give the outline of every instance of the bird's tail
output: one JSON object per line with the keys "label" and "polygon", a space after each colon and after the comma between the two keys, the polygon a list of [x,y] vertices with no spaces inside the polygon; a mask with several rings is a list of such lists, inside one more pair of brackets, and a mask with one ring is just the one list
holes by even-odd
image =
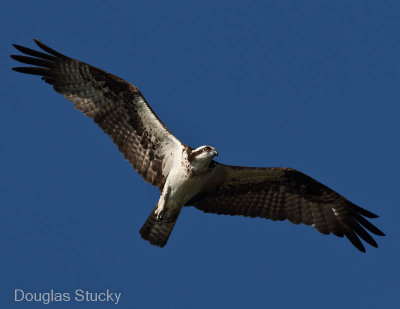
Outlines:
{"label": "bird's tail", "polygon": [[173,216],[167,219],[157,220],[155,213],[156,208],[157,210],[157,204],[154,209],[141,229],[140,232],[142,238],[148,241],[152,244],[160,247],[164,247],[167,242],[170,235],[179,215],[180,210]]}

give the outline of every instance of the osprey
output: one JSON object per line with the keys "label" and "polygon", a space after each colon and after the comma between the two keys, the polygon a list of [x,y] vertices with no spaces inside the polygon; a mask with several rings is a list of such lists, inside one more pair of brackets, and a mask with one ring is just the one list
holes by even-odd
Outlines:
{"label": "osprey", "polygon": [[161,195],[158,202],[140,231],[141,237],[154,245],[162,247],[166,244],[183,206],[193,206],[204,212],[220,214],[267,218],[273,220],[288,220],[295,224],[301,223],[312,226],[323,234],[333,234],[340,237],[346,236],[355,247],[365,253],[365,249],[359,237],[374,247],[379,247],[367,230],[376,235],[384,236],[383,232],[364,218],[377,218],[379,216],[354,204],[326,186],[295,169],[270,167],[260,168],[223,165],[213,160],[218,153],[214,147],[202,146],[194,149],[182,143],[169,131],[152,110],[139,90],[133,85],[118,77],[83,62],[68,57],[35,40],[36,44],[46,53],[41,52],[18,45],[13,45],[18,51],[30,56],[10,55],[14,60],[34,66],[13,68],[16,72],[38,75],[58,92],[74,103],[75,107],[96,122],[104,132],[110,136],[121,152],[138,173],[148,182],[159,188]]}

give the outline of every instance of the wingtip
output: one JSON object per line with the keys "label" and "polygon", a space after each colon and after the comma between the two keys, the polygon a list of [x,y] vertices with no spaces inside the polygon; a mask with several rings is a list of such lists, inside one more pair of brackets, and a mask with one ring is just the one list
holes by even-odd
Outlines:
{"label": "wingtip", "polygon": [[56,57],[65,59],[70,58],[62,54],[51,48],[35,38],[33,39],[37,46],[48,53]]}
{"label": "wingtip", "polygon": [[364,246],[362,245],[361,247],[357,247],[361,252],[366,253],[366,250]]}
{"label": "wingtip", "polygon": [[376,214],[371,212],[355,204],[351,203],[349,206],[352,210],[360,214],[365,217],[370,218],[377,218],[380,217]]}
{"label": "wingtip", "polygon": [[12,58],[14,60],[18,61],[18,58],[21,56],[12,54],[11,56],[10,54],[10,58]]}
{"label": "wingtip", "polygon": [[12,44],[14,48],[23,53],[25,52],[23,51],[27,49],[23,46],[16,44]]}
{"label": "wingtip", "polygon": [[360,252],[365,253],[366,253],[366,250],[364,246],[361,242],[361,240],[359,244],[355,244],[357,243],[351,241],[352,243]]}
{"label": "wingtip", "polygon": [[21,73],[29,74],[28,72],[30,68],[28,67],[15,67],[11,68],[11,69],[16,72]]}
{"label": "wingtip", "polygon": [[33,38],[33,40],[36,44],[37,45],[42,48],[43,45],[46,45],[37,39],[35,38]]}
{"label": "wingtip", "polygon": [[13,43],[12,46],[19,51],[22,51],[20,50],[24,48],[24,47],[20,45],[16,44]]}
{"label": "wingtip", "polygon": [[370,231],[376,235],[381,236],[386,236],[386,234],[376,227],[374,225],[374,230],[372,231]]}

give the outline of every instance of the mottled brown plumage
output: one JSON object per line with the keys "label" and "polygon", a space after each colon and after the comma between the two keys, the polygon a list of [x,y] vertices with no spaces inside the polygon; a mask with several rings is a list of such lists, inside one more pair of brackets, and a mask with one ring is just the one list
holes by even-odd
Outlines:
{"label": "mottled brown plumage", "polygon": [[[56,91],[62,94],[69,100],[73,102],[76,108],[95,121],[106,134],[110,136],[124,156],[146,181],[162,189],[163,185],[171,167],[166,156],[168,146],[161,146],[173,144],[182,145],[168,130],[157,117],[137,88],[133,85],[111,74],[80,61],[68,57],[57,52],[35,39],[37,45],[50,54],[43,53],[18,45],[14,45],[16,49],[35,58],[17,55],[11,55],[12,58],[23,63],[35,65],[40,67],[18,67],[12,69],[18,72],[43,76],[43,80],[52,85]],[[156,119],[151,128],[144,128],[145,124],[140,113]]]}
{"label": "mottled brown plumage", "polygon": [[303,223],[314,227],[323,234],[333,234],[340,237],[346,236],[357,249],[366,252],[360,238],[376,248],[377,244],[367,231],[380,236],[385,234],[363,217],[376,218],[376,215],[352,203],[331,189],[299,171],[289,168],[257,168],[222,165],[211,159],[218,154],[216,149],[210,146],[203,146],[193,149],[185,145],[175,138],[154,113],[138,89],[133,85],[111,74],[80,61],[68,57],[35,40],[36,44],[47,53],[39,52],[16,44],[14,48],[29,56],[11,55],[14,60],[35,66],[13,68],[16,72],[38,75],[74,104],[76,108],[95,121],[105,133],[109,135],[125,157],[146,181],[158,187],[161,192],[160,200],[140,231],[142,238],[157,246],[163,247],[166,243],[183,206],[194,206],[202,211],[211,213],[265,218],[273,220],[288,220],[296,224]]}
{"label": "mottled brown plumage", "polygon": [[259,217],[274,220],[288,220],[296,224],[303,223],[314,227],[323,234],[333,234],[340,237],[346,236],[358,250],[365,252],[365,249],[358,236],[374,247],[378,246],[374,239],[367,233],[365,229],[379,236],[385,236],[382,232],[361,216],[376,219],[376,215],[352,203],[331,189],[308,176],[294,169],[288,168],[261,168],[241,167],[218,164],[215,178],[197,195],[186,203],[192,205],[205,212],[228,215],[238,215],[250,217]]}

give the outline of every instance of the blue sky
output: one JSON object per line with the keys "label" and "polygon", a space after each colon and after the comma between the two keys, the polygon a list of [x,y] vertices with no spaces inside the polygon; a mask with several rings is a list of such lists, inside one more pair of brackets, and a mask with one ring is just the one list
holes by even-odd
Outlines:
{"label": "blue sky", "polygon": [[[13,303],[14,289],[35,292],[55,291],[72,293],[77,289],[101,292],[107,289],[122,293],[119,308],[393,308],[398,305],[400,244],[398,228],[399,210],[399,166],[400,38],[400,3],[393,1],[200,1],[87,1],[19,1],[2,4],[0,27],[3,44],[0,60],[3,69],[0,106],[1,170],[0,182],[1,300],[8,307],[43,308],[41,303]],[[158,190],[142,180],[103,133],[68,102],[37,77],[18,74],[9,69],[16,64],[7,55],[16,53],[11,43],[34,47],[33,38],[37,38],[60,52],[99,67],[134,83],[142,92],[160,118],[179,139],[194,147],[205,144],[214,145],[219,151],[219,161],[228,164],[256,166],[289,166],[300,170],[324,183],[355,203],[381,216],[373,222],[389,236],[378,237],[379,249],[368,246],[366,255],[358,252],[347,240],[321,234],[309,227],[265,220],[204,214],[192,208],[184,209],[166,247],[162,249],[151,246],[140,238],[139,231],[159,197]],[[69,302],[52,306],[72,309],[77,303]],[[90,303],[79,303],[81,308],[97,306]]]}

